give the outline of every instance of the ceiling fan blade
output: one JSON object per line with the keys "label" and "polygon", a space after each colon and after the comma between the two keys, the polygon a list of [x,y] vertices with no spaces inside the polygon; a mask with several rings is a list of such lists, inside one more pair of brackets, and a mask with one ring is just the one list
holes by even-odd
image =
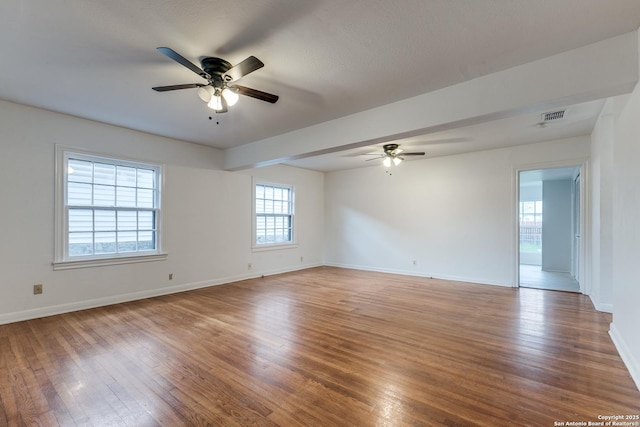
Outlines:
{"label": "ceiling fan blade", "polygon": [[208,80],[211,79],[211,76],[203,70],[179,54],[170,48],[166,47],[158,47],[157,50],[165,55],[171,59],[177,62],[202,77]]}
{"label": "ceiling fan blade", "polygon": [[367,161],[378,160],[383,158],[387,156],[385,155],[380,155],[377,157],[371,158],[364,160]]}
{"label": "ceiling fan blade", "polygon": [[240,94],[261,100],[266,102],[273,103],[277,103],[279,96],[261,91],[243,86],[238,85],[234,85],[229,88],[236,90]]}
{"label": "ceiling fan blade", "polygon": [[234,66],[227,71],[224,76],[225,81],[229,82],[233,82],[250,73],[265,66],[264,63],[254,56],[250,56],[238,64]]}
{"label": "ceiling fan blade", "polygon": [[341,157],[351,157],[370,156],[378,156],[382,155],[378,152],[374,153],[371,152],[369,153],[355,152],[351,152],[347,151],[347,154],[345,154]]}
{"label": "ceiling fan blade", "polygon": [[171,91],[173,90],[188,89],[205,86],[206,85],[194,83],[193,84],[189,84],[173,85],[167,86],[153,87],[152,89],[159,92]]}
{"label": "ceiling fan blade", "polygon": [[406,156],[421,155],[419,156],[425,155],[425,152],[410,152],[404,153],[403,151],[402,156]]}

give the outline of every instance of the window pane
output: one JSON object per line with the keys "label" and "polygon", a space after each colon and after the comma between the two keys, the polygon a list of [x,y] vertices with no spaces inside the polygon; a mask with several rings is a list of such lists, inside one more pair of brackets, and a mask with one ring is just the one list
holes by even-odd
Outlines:
{"label": "window pane", "polygon": [[154,191],[147,189],[137,189],[137,207],[144,208],[154,208]]}
{"label": "window pane", "polygon": [[138,250],[142,251],[145,250],[156,250],[155,239],[155,232],[151,231],[141,231],[138,234],[139,243],[138,241]]}
{"label": "window pane", "polygon": [[155,230],[155,213],[152,211],[138,211],[138,230]]}
{"label": "window pane", "polygon": [[264,198],[267,199],[273,199],[273,187],[264,187],[265,191],[265,195]]}
{"label": "window pane", "polygon": [[96,210],[94,218],[95,218],[95,231],[116,231],[116,212],[112,210]]}
{"label": "window pane", "polygon": [[263,199],[264,197],[264,186],[260,185],[257,185],[256,188],[256,199]]}
{"label": "window pane", "polygon": [[117,227],[118,231],[122,231],[131,230],[135,231],[137,228],[137,215],[136,211],[118,211],[118,225]]}
{"label": "window pane", "polygon": [[116,253],[116,241],[115,243],[116,233],[114,232],[95,232],[95,254],[101,254]]}
{"label": "window pane", "polygon": [[274,202],[271,200],[265,200],[264,214],[265,213],[270,214],[274,212],[274,205],[273,207]]}
{"label": "window pane", "polygon": [[523,213],[534,213],[534,210],[535,206],[534,202],[524,202],[523,205]]}
{"label": "window pane", "polygon": [[153,189],[155,185],[155,171],[153,170],[141,169],[137,169],[137,186],[140,188],[144,188]]}
{"label": "window pane", "polygon": [[84,256],[93,254],[93,233],[69,233],[69,240],[68,253],[70,257],[77,256]]}
{"label": "window pane", "polygon": [[78,232],[89,231],[89,232],[93,231],[93,211],[89,209],[69,209],[68,218],[68,229],[70,233],[74,233]]}
{"label": "window pane", "polygon": [[117,187],[117,206],[126,207],[135,207],[136,199],[136,189],[127,187]]}
{"label": "window pane", "polygon": [[115,174],[116,169],[114,165],[101,163],[94,163],[94,183],[114,186],[116,184],[115,179],[116,175]]}
{"label": "window pane", "polygon": [[111,186],[99,185],[94,185],[94,191],[93,206],[115,206],[115,187]]}
{"label": "window pane", "polygon": [[264,213],[264,200],[260,199],[257,199],[256,202],[256,213],[260,214],[263,213]]}
{"label": "window pane", "polygon": [[67,204],[71,206],[90,206],[92,203],[92,185],[88,184],[69,182],[67,189]]}
{"label": "window pane", "polygon": [[131,167],[117,166],[117,185],[119,186],[136,187],[136,169]]}
{"label": "window pane", "polygon": [[118,252],[135,252],[137,249],[137,233],[134,231],[128,231],[126,232],[118,232]]}
{"label": "window pane", "polygon": [[73,159],[69,159],[67,167],[67,178],[69,182],[81,182],[88,183],[92,182],[93,166],[92,162]]}

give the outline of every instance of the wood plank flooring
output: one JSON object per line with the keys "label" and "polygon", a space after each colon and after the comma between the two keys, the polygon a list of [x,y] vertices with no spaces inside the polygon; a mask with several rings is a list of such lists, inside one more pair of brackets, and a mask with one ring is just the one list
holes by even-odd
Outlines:
{"label": "wood plank flooring", "polygon": [[584,295],[531,289],[515,289],[323,267],[168,296],[0,326],[0,426],[42,425],[149,426],[163,425],[266,426],[553,426],[557,423],[598,421],[598,415],[640,415],[640,395],[607,334],[611,316],[596,311]]}

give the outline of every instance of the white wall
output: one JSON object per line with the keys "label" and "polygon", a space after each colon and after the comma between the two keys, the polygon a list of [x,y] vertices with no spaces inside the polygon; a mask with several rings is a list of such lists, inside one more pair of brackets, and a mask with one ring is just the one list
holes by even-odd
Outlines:
{"label": "white wall", "polygon": [[588,136],[524,146],[406,162],[388,174],[380,166],[328,173],[325,179],[326,238],[325,263],[332,265],[452,279],[508,286],[516,286],[517,229],[516,224],[516,169],[552,167],[563,161],[578,164],[588,158],[590,142]]}
{"label": "white wall", "polygon": [[640,389],[640,262],[640,181],[640,120],[640,88],[636,86],[622,112],[614,123],[613,175],[613,245],[613,322],[611,328],[611,334],[617,348]]}
{"label": "white wall", "polygon": [[590,297],[596,309],[611,313],[613,309],[613,192],[614,167],[613,162],[614,126],[614,119],[620,112],[628,100],[628,96],[622,96],[608,100],[597,121],[591,136],[591,193],[592,197],[591,210],[592,225],[591,276],[591,286]]}
{"label": "white wall", "polygon": [[571,269],[572,239],[572,180],[545,180],[543,184],[543,189],[542,193],[543,205],[542,248],[542,270],[569,273]]}
{"label": "white wall", "polygon": [[[221,154],[218,150],[6,102],[0,101],[0,222],[3,226],[0,242],[0,323],[172,292],[256,276],[322,264],[324,176],[320,173],[282,166],[257,170],[250,173],[233,173],[220,170]],[[165,164],[165,250],[169,255],[166,261],[52,271],[54,244],[54,144],[61,144],[102,154]],[[271,177],[280,182],[294,185],[297,191],[297,248],[256,253],[251,251],[251,173]],[[44,294],[34,297],[32,289],[34,283],[44,284]],[[174,273],[173,281],[168,280],[168,273]]]}

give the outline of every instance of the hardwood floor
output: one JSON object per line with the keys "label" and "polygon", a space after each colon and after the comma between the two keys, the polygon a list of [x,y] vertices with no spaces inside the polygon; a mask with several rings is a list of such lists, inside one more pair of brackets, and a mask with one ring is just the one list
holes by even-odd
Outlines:
{"label": "hardwood floor", "polygon": [[514,289],[324,267],[162,297],[0,326],[0,426],[27,425],[165,426],[192,425],[239,426],[255,425],[306,426],[473,426],[555,426],[554,422],[598,421],[598,415],[640,415],[640,395],[607,334],[611,316],[594,310],[587,296],[533,289]]}

